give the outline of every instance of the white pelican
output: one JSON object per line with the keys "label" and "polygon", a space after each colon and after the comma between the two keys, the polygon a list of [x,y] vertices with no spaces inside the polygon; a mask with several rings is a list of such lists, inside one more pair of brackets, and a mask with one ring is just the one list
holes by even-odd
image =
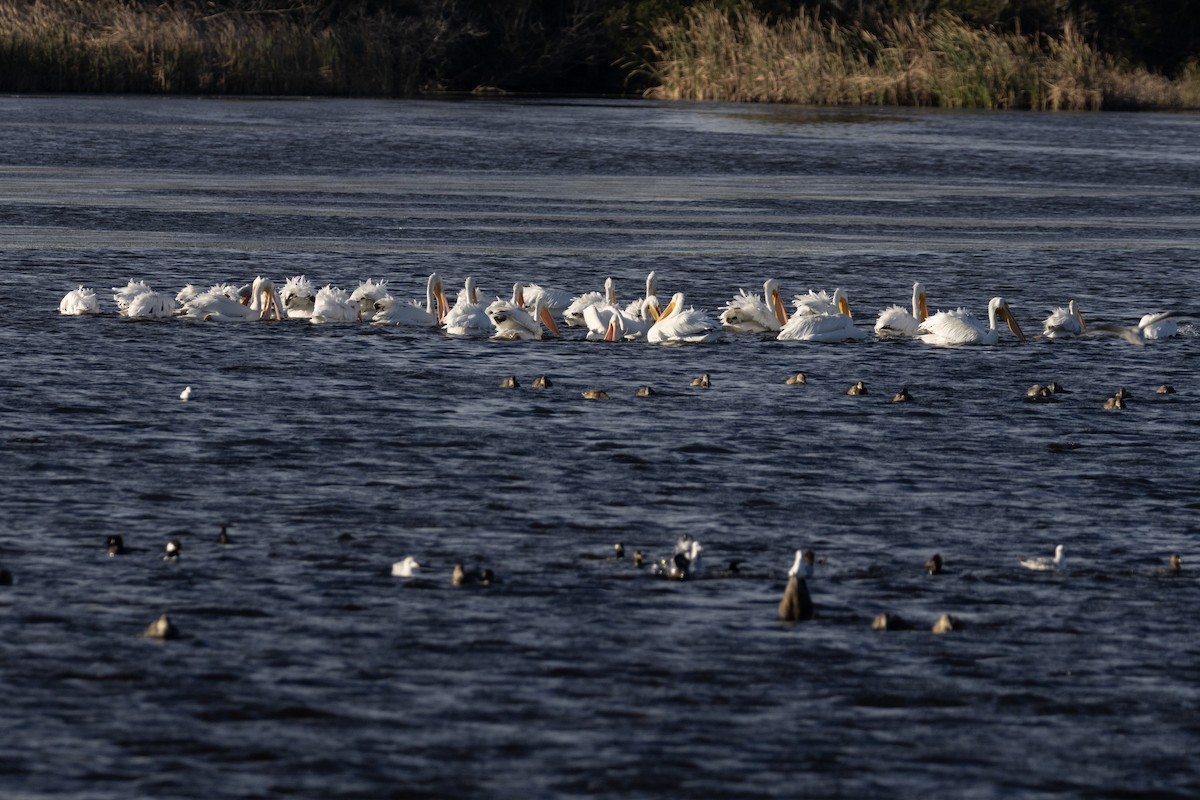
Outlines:
{"label": "white pelican", "polygon": [[604,292],[591,291],[574,298],[563,313],[564,322],[571,327],[579,327],[585,325],[584,312],[586,308],[599,305],[615,307],[616,303],[614,283],[612,277],[607,277],[604,283]]}
{"label": "white pelican", "polygon": [[559,336],[559,330],[550,311],[542,303],[542,298],[539,294],[535,299],[532,312],[527,311],[522,306],[503,303],[493,303],[486,312],[496,329],[492,338],[499,339],[539,340],[543,338],[542,323],[555,336]]}
{"label": "white pelican", "polygon": [[683,309],[685,297],[683,292],[676,292],[657,320],[646,333],[646,341],[650,343],[705,343],[714,341],[722,336],[722,330],[705,312],[691,308]]}
{"label": "white pelican", "polygon": [[131,279],[125,287],[113,287],[114,299],[118,307],[118,313],[122,316],[135,319],[150,319],[170,317],[175,313],[175,304],[173,298],[165,294],[153,291],[145,282]]}
{"label": "white pelican", "polygon": [[315,306],[316,290],[310,280],[304,275],[298,275],[288,278],[279,294],[289,319],[310,319]]}
{"label": "white pelican", "polygon": [[647,274],[646,282],[645,295],[630,302],[625,309],[626,313],[630,315],[637,315],[641,314],[647,300],[651,301],[651,305],[658,311],[660,307],[657,298],[657,286],[656,273],[652,271]]}
{"label": "white pelican", "polygon": [[998,341],[999,333],[996,323],[998,317],[1006,322],[1010,330],[1023,343],[1026,339],[1012,313],[1006,300],[998,296],[991,299],[988,306],[989,324],[985,329],[982,323],[963,308],[952,311],[936,313],[922,323],[919,336],[924,343],[941,346],[954,346],[972,344],[992,345]]}
{"label": "white pelican", "polygon": [[912,291],[911,312],[897,304],[884,309],[880,312],[874,327],[875,335],[882,337],[914,337],[918,335],[920,324],[929,316],[926,295],[923,285],[919,282],[914,282]]}
{"label": "white pelican", "polygon": [[390,304],[383,302],[391,297],[387,287],[387,280],[375,280],[369,278],[360,282],[359,286],[350,294],[350,299],[357,302],[362,313],[362,320],[369,322],[374,320],[378,311],[382,310],[380,306],[381,302],[386,307],[390,307],[395,301]]}
{"label": "white pelican", "polygon": [[259,275],[253,282],[248,302],[243,302],[237,291],[224,283],[211,287],[208,291],[194,297],[183,306],[182,313],[191,318],[209,321],[236,321],[281,320],[283,316],[282,303],[272,281]]}
{"label": "white pelican", "polygon": [[849,304],[842,289],[837,288],[832,296],[824,292],[818,293],[811,292],[806,296],[796,296],[795,301],[796,313],[780,331],[776,339],[786,341],[838,342],[849,340],[859,340],[867,338],[869,334],[854,326]]}
{"label": "white pelican", "polygon": [[1180,312],[1168,311],[1144,315],[1137,325],[1129,326],[1110,323],[1096,323],[1090,327],[1089,332],[1095,333],[1114,334],[1135,345],[1145,345],[1148,340],[1168,338],[1177,334],[1177,322],[1173,317],[1180,316]]}
{"label": "white pelican", "polygon": [[513,285],[511,298],[507,300],[498,297],[485,308],[485,313],[488,317],[490,321],[494,312],[506,311],[515,308],[524,308],[525,303],[523,295],[524,285],[518,282]]}
{"label": "white pelican", "polygon": [[61,299],[59,309],[61,315],[90,315],[99,313],[98,301],[94,290],[81,286],[69,292]]}
{"label": "white pelican", "polygon": [[315,298],[313,314],[310,318],[310,322],[315,324],[353,322],[361,322],[361,308],[358,301],[351,299],[349,294],[343,289],[334,287],[328,284],[319,290]]}
{"label": "white pelican", "polygon": [[439,327],[446,315],[448,305],[440,276],[436,272],[430,274],[427,280],[426,300],[424,306],[415,300],[405,303],[397,301],[389,294],[374,302],[374,324],[406,326],[416,326]]}
{"label": "white pelican", "polygon": [[810,314],[823,314],[842,313],[847,316],[851,316],[848,302],[842,289],[836,288],[832,296],[826,291],[817,292],[809,291],[806,295],[793,295],[793,305],[795,309],[795,314],[803,315]]}
{"label": "white pelican", "polygon": [[728,331],[735,333],[753,333],[778,332],[788,321],[788,316],[781,299],[779,282],[773,278],[764,281],[762,298],[742,290],[726,304],[719,317],[722,326]]}
{"label": "white pelican", "polygon": [[1067,563],[1065,557],[1065,549],[1064,545],[1060,544],[1056,546],[1054,558],[1039,557],[1022,559],[1019,562],[1025,567],[1032,570],[1041,571],[1067,570]]}
{"label": "white pelican", "polygon": [[1055,308],[1045,320],[1042,336],[1046,338],[1063,338],[1079,336],[1088,332],[1086,323],[1076,301],[1072,299],[1066,308],[1060,307]]}
{"label": "white pelican", "polygon": [[541,299],[541,307],[545,309],[552,314],[560,310],[566,309],[572,303],[572,297],[570,293],[565,291],[541,286],[537,284],[529,284],[523,288],[524,307],[532,314],[537,300]]}
{"label": "white pelican", "polygon": [[478,290],[472,277],[468,276],[465,280],[463,289],[458,294],[455,305],[447,312],[443,321],[443,328],[449,336],[489,336],[493,329],[491,322],[479,301]]}

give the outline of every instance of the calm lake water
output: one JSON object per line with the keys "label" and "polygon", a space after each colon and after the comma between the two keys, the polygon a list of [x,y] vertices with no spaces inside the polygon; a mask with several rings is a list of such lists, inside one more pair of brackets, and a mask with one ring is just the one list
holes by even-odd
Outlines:
{"label": "calm lake water", "polygon": [[[1200,606],[1197,332],[1185,318],[1178,337],[1138,348],[1112,336],[944,350],[907,340],[822,345],[744,336],[692,347],[589,343],[574,329],[555,341],[503,343],[360,325],[133,322],[117,317],[109,288],[140,277],[157,289],[300,274],[352,290],[364,278],[386,278],[396,296],[420,298],[434,269],[455,289],[471,274],[489,298],[529,280],[581,294],[613,276],[621,301],[641,294],[646,272],[712,314],[737,291],[778,277],[786,294],[845,287],[861,328],[923,281],[933,309],[966,306],[981,316],[991,295],[1004,295],[1030,335],[1052,307],[1077,299],[1089,320],[1132,323],[1151,310],[1193,310],[1200,279],[1200,116],[958,113],[552,100],[433,102],[0,97],[0,563],[15,579],[0,591],[0,793],[7,797],[911,797],[1194,797],[1200,794],[1200,642],[1190,627]],[[660,559],[683,532],[703,542],[706,568],[699,580],[666,583],[609,556],[616,541]],[[815,621],[787,626],[775,618],[794,549],[816,550]],[[60,317],[58,298],[81,283],[98,290],[102,316]],[[1072,565],[1067,573],[1028,572],[1017,561],[1062,544]],[[492,567],[495,586],[451,587],[454,562]],[[1054,380],[1073,391],[1050,403],[1026,403],[1025,387]],[[168,611],[183,637],[162,643],[138,634]],[[882,610],[903,615],[917,630],[876,634],[870,620]],[[423,582],[391,578],[389,565],[409,554],[424,563]],[[940,637],[928,629],[942,611],[960,617],[966,629]],[[524,385],[543,372],[555,382],[549,390],[496,388],[510,374]],[[1134,393],[1124,412],[1101,409],[1118,385]],[[1172,551],[1185,557],[1182,576],[1158,574]],[[129,554],[107,557],[107,535],[123,534]],[[184,546],[177,564],[159,558],[170,537]],[[936,550],[947,572],[928,577],[921,565]],[[583,401],[587,387],[606,388],[609,402]],[[916,402],[889,402],[906,385]],[[712,389],[688,387],[707,371]],[[783,384],[803,369],[807,386]],[[845,394],[860,379],[870,395]]]}

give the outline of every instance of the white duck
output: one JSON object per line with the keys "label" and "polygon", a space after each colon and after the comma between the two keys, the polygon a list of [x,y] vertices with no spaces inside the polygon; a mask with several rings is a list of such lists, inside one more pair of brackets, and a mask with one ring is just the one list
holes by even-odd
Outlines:
{"label": "white duck", "polygon": [[684,292],[676,292],[655,323],[646,332],[646,341],[653,344],[705,343],[715,341],[723,335],[721,328],[704,312],[691,307],[684,309],[685,297]]}
{"label": "white duck", "polygon": [[1012,313],[1006,300],[998,296],[991,299],[988,308],[989,323],[987,327],[962,307],[953,311],[945,311],[934,314],[922,323],[918,337],[927,344],[942,346],[954,346],[975,344],[984,345],[993,345],[999,340],[999,331],[996,325],[998,318],[1007,323],[1010,330],[1023,343],[1026,338]]}
{"label": "white duck", "polygon": [[94,290],[81,285],[76,289],[69,292],[60,300],[59,311],[61,315],[93,315],[99,313],[98,301]]}
{"label": "white duck", "polygon": [[919,282],[914,282],[912,292],[911,311],[896,304],[881,310],[874,327],[875,335],[882,337],[914,337],[918,335],[921,322],[929,317],[926,295],[923,285]]}
{"label": "white duck", "polygon": [[417,299],[406,303],[398,302],[389,294],[374,302],[374,324],[419,327],[439,327],[446,315],[448,304],[440,276],[436,272],[430,274],[427,280],[426,299],[423,307]]}
{"label": "white duck", "polygon": [[719,317],[722,327],[733,333],[754,333],[777,332],[788,322],[788,316],[782,301],[779,283],[774,278],[764,281],[762,297],[748,293],[745,289],[740,289],[739,294],[730,300],[723,309]]}

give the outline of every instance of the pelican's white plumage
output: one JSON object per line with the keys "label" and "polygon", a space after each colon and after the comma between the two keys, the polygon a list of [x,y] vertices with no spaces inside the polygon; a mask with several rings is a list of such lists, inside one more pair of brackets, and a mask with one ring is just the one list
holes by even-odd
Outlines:
{"label": "pelican's white plumage", "polygon": [[609,277],[605,279],[603,292],[595,291],[587,292],[573,299],[562,315],[565,323],[571,327],[577,327],[585,325],[584,310],[589,307],[594,306],[615,307],[616,303],[615,290],[613,279]]}
{"label": "pelican's white plumage", "polygon": [[296,275],[287,279],[279,294],[289,319],[310,319],[314,310],[317,291],[311,281],[305,275]]}
{"label": "pelican's white plumage", "polygon": [[787,575],[806,579],[813,578],[815,567],[815,560],[814,555],[811,550],[796,549],[795,554],[794,561]]}
{"label": "pelican's white plumage", "polygon": [[447,312],[443,321],[443,326],[446,333],[453,336],[489,336],[493,330],[492,324],[479,300],[478,291],[473,278],[469,276],[464,280],[464,286],[457,296],[455,305]]}
{"label": "pelican's white plumage", "polygon": [[314,303],[314,310],[309,322],[316,324],[354,322],[361,321],[361,309],[358,301],[351,299],[350,294],[343,289],[334,287],[327,284],[318,291]]}
{"label": "pelican's white plumage", "polygon": [[1155,339],[1168,338],[1176,335],[1178,330],[1177,322],[1174,318],[1176,312],[1158,312],[1144,315],[1138,323],[1138,328],[1145,339]]}
{"label": "pelican's white plumage", "polygon": [[534,284],[528,284],[523,289],[524,308],[532,314],[536,304],[540,299],[541,307],[551,314],[558,312],[567,308],[572,303],[572,297],[570,293],[563,290],[555,289]]}
{"label": "pelican's white plumage", "polygon": [[1067,570],[1067,563],[1065,557],[1065,549],[1064,545],[1060,544],[1056,546],[1054,558],[1041,557],[1021,559],[1020,562],[1023,566],[1029,569],[1040,571]]}
{"label": "pelican's white plumage", "polygon": [[1025,337],[1014,317],[1006,300],[998,296],[991,299],[988,308],[989,325],[986,327],[969,312],[962,308],[952,311],[938,312],[923,322],[920,329],[919,338],[927,344],[942,346],[954,346],[975,344],[992,345],[998,341],[999,333],[996,324],[998,318],[1006,322],[1014,335],[1021,341],[1025,341]]}
{"label": "pelican's white plumage", "polygon": [[195,296],[183,306],[182,313],[190,318],[212,321],[235,321],[280,320],[283,316],[282,302],[273,282],[259,275],[252,283],[248,302],[243,303],[239,291],[226,284],[215,285],[205,292]]}
{"label": "pelican's white plumage", "polygon": [[815,292],[810,290],[806,295],[793,295],[793,305],[795,309],[795,315],[844,313],[849,314],[843,306],[847,306],[843,290],[839,288],[831,296],[827,291]]}
{"label": "pelican's white plumage", "polygon": [[426,298],[424,306],[417,299],[406,303],[397,301],[389,294],[373,302],[374,324],[422,327],[437,327],[441,325],[447,311],[448,304],[440,276],[436,272],[430,274],[427,279]]}
{"label": "pelican's white plumage", "polygon": [[868,334],[854,325],[848,301],[843,290],[839,288],[831,296],[824,292],[818,293],[811,292],[806,296],[796,296],[795,301],[796,313],[780,331],[776,339],[786,341],[810,341],[827,343],[866,339]]}
{"label": "pelican's white plumage", "polygon": [[171,296],[154,291],[143,281],[136,281],[131,279],[125,287],[113,287],[114,297],[120,315],[134,319],[152,319],[170,317],[175,313],[175,302]]}
{"label": "pelican's white plumage", "polygon": [[59,309],[61,315],[90,315],[99,313],[98,300],[94,290],[81,285],[76,289],[70,291],[61,299]]}
{"label": "pelican's white plumage", "polygon": [[657,285],[656,272],[650,271],[647,276],[644,296],[636,299],[627,304],[625,311],[627,314],[636,316],[641,314],[647,300],[651,301],[651,305],[656,309],[656,313],[659,308],[657,297]]}
{"label": "pelican's white plumage", "polygon": [[535,298],[532,313],[519,305],[499,301],[490,305],[486,312],[496,330],[492,338],[501,339],[539,340],[543,338],[542,324],[555,336],[559,336],[559,330],[549,309],[542,305],[542,299],[540,295]]}
{"label": "pelican's white plumage", "polygon": [[392,576],[406,578],[413,577],[415,573],[421,566],[414,557],[410,555],[399,561],[393,563],[391,572]]}
{"label": "pelican's white plumage", "polygon": [[361,313],[361,320],[368,322],[374,321],[378,312],[386,308],[392,307],[396,302],[389,293],[386,280],[377,280],[368,278],[362,281],[350,294],[350,299],[357,302]]}
{"label": "pelican's white plumage", "polygon": [[748,293],[745,289],[740,289],[739,294],[729,301],[719,315],[720,323],[725,330],[735,333],[754,333],[777,332],[788,322],[788,316],[782,302],[779,283],[774,279],[769,279],[764,282],[762,297]]}
{"label": "pelican's white plumage", "polygon": [[1078,336],[1087,333],[1086,323],[1076,301],[1072,299],[1066,308],[1060,307],[1054,308],[1044,322],[1042,334],[1044,338],[1065,338]]}
{"label": "pelican's white plumage", "polygon": [[926,296],[923,284],[914,281],[911,302],[911,311],[898,305],[894,305],[884,309],[880,312],[874,327],[875,335],[882,337],[916,337],[919,333],[920,324],[929,316]]}
{"label": "pelican's white plumage", "polygon": [[657,320],[646,333],[646,341],[650,343],[674,344],[685,343],[705,343],[717,340],[723,335],[722,328],[704,312],[691,307],[684,309],[685,293],[677,292]]}

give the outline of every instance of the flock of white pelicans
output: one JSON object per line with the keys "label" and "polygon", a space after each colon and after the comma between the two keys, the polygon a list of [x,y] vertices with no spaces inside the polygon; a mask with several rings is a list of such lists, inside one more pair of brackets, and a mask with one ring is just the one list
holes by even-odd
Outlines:
{"label": "flock of white pelicans", "polygon": [[[439,328],[449,335],[525,340],[561,335],[556,315],[569,327],[587,328],[587,339],[610,341],[641,340],[651,343],[705,343],[729,334],[769,334],[780,340],[826,342],[861,340],[872,334],[855,324],[844,290],[794,295],[789,315],[777,279],[765,280],[762,295],[741,290],[712,318],[707,312],[686,306],[685,293],[675,292],[665,307],[659,304],[656,273],[647,275],[644,295],[622,306],[618,305],[612,278],[605,280],[604,289],[575,295],[535,284],[515,284],[510,298],[481,303],[474,279],[467,277],[453,307],[448,303],[442,280],[435,272],[428,277],[424,300],[401,301],[392,295],[386,281],[368,279],[352,291],[327,285],[318,289],[306,276],[293,276],[278,289],[270,279],[260,277],[240,288],[227,283],[204,288],[189,284],[174,296],[156,291],[139,279],[112,290],[118,314],[127,318],[150,319],[179,316],[206,321],[243,321],[301,319],[317,324],[367,322],[377,325]],[[1000,322],[1021,342],[1027,339],[1004,297],[993,297],[988,304],[986,322],[963,308],[930,314],[923,285],[913,284],[910,308],[893,305],[880,311],[872,330],[877,337],[912,337],[934,346],[994,345],[1001,336]],[[1061,338],[1097,333],[1115,334],[1137,345],[1177,333],[1176,312],[1145,314],[1136,325],[1100,324],[1089,326],[1075,300],[1052,311],[1044,322],[1042,337]],[[81,286],[62,297],[59,311],[66,316],[101,313],[95,291]]]}

